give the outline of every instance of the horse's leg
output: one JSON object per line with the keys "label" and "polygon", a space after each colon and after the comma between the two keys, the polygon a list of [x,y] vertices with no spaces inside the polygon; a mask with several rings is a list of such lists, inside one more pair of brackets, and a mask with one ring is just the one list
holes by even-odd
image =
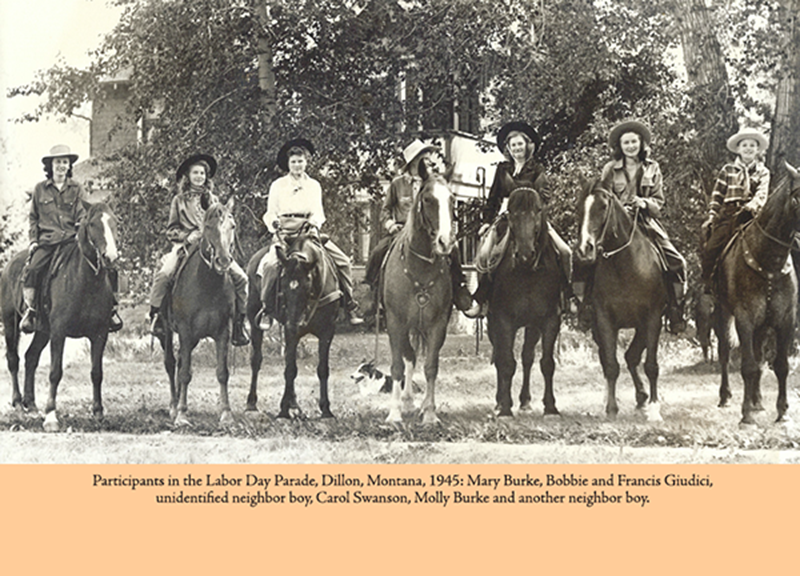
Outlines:
{"label": "horse's leg", "polygon": [[635,386],[636,408],[640,409],[644,408],[649,395],[645,392],[643,382],[638,372],[638,366],[641,361],[642,354],[646,348],[647,342],[644,328],[640,326],[635,329],[634,337],[624,355],[627,367],[630,373]]}
{"label": "horse's leg", "polygon": [[658,347],[662,323],[660,314],[656,315],[654,314],[647,326],[646,335],[646,354],[644,366],[644,370],[649,382],[650,388],[650,401],[646,412],[648,421],[663,421],[662,417],[660,413],[660,407],[657,384],[659,375],[658,352]]}
{"label": "horse's leg", "polygon": [[732,397],[729,381],[730,338],[729,340],[730,320],[730,316],[724,313],[720,310],[715,316],[714,329],[717,337],[718,353],[718,359],[720,364],[721,376],[721,382],[719,392],[719,407],[726,407],[728,402]]}
{"label": "horse's leg", "polygon": [[553,380],[555,365],[554,354],[560,327],[560,316],[554,313],[546,322],[543,332],[542,339],[542,357],[540,361],[540,367],[544,381],[544,395],[543,400],[545,416],[552,415],[558,415],[554,393]]}
{"label": "horse's leg", "polygon": [[[497,415],[501,417],[509,417],[513,415],[511,409],[513,405],[511,394],[511,386],[516,368],[516,362],[514,356],[514,343],[516,331],[512,325],[501,317],[496,315],[490,320],[489,331],[493,349],[493,360],[495,365],[497,377],[496,406]],[[528,404],[530,401],[530,394],[528,394]]]}
{"label": "horse's leg", "polygon": [[620,371],[620,367],[616,357],[618,330],[612,327],[609,319],[597,309],[595,325],[596,341],[598,343],[600,360],[607,386],[606,403],[606,413],[609,418],[616,418],[619,410],[616,398],[616,384]]}
{"label": "horse's leg", "polygon": [[35,373],[38,366],[41,354],[50,339],[47,333],[36,331],[25,353],[25,366],[24,385],[22,405],[25,411],[36,413],[38,411],[36,406],[35,397]]}
{"label": "horse's leg", "polygon": [[754,330],[750,324],[736,319],[736,327],[740,343],[741,358],[741,373],[744,384],[744,396],[742,404],[742,424],[756,424],[752,414],[754,407],[755,391],[760,374],[760,367],[756,359],[754,351]]}
{"label": "horse's leg", "polygon": [[392,380],[392,396],[390,402],[389,412],[385,421],[397,423],[402,422],[401,395],[401,383],[404,377],[405,365],[403,356],[405,350],[412,348],[408,339],[408,334],[404,327],[399,326],[399,320],[388,311],[387,314],[387,331],[389,335],[392,360],[390,369]]}
{"label": "horse's leg", "polygon": [[229,373],[228,361],[229,327],[226,327],[221,335],[215,340],[216,354],[216,375],[220,388],[219,402],[220,414],[220,426],[225,427],[229,427],[234,424],[234,420],[229,401],[228,389]]}
{"label": "horse's leg", "polygon": [[6,344],[6,356],[8,369],[11,375],[12,385],[12,408],[22,407],[22,397],[19,385],[18,373],[19,371],[19,355],[18,351],[20,335],[19,324],[19,318],[14,310],[9,313],[5,314],[3,318],[4,332]]}
{"label": "horse's leg", "polygon": [[330,404],[328,392],[329,370],[329,353],[334,334],[335,323],[331,321],[326,329],[318,338],[318,353],[319,361],[317,369],[317,373],[320,385],[320,396],[319,405],[321,412],[323,418],[333,418],[334,416],[330,409]]}
{"label": "horse's leg", "polygon": [[760,385],[761,368],[763,360],[763,346],[768,326],[762,325],[760,328],[754,331],[753,340],[753,352],[755,361],[759,368],[759,373],[758,378],[754,384],[754,389],[752,395],[753,411],[764,411],[764,407],[762,401],[762,397]]}
{"label": "horse's leg", "polygon": [[[535,358],[535,346],[539,339],[540,333],[538,329],[531,326],[526,326],[524,333],[524,338],[521,356],[523,373],[522,385],[519,398],[520,402],[520,411],[531,411],[531,397],[530,386],[532,366]],[[509,389],[513,382],[509,381]]]}
{"label": "horse's leg", "polygon": [[91,369],[91,378],[93,386],[93,414],[96,419],[102,420],[103,416],[102,394],[101,390],[103,378],[103,357],[104,351],[107,341],[107,333],[93,337],[90,341],[91,357],[92,368]]}
{"label": "horse's leg", "polygon": [[59,424],[56,412],[56,401],[57,389],[63,374],[63,356],[65,341],[65,336],[60,334],[58,335],[53,334],[51,337],[51,343],[50,350],[51,354],[49,379],[50,383],[48,399],[46,404],[45,411],[44,429],[48,432],[57,432],[59,429]]}
{"label": "horse's leg", "polygon": [[258,326],[256,322],[251,322],[251,353],[250,358],[251,376],[250,391],[247,400],[246,411],[257,411],[257,390],[258,376],[263,360],[262,346],[263,336],[263,331]]}
{"label": "horse's leg", "polygon": [[404,376],[402,394],[401,393],[403,412],[411,412],[415,409],[414,398],[414,386],[413,379],[416,369],[416,363],[421,346],[421,336],[416,332],[412,339],[407,340],[406,344],[404,344],[402,352],[404,365]]}
{"label": "horse's leg", "polygon": [[297,407],[295,387],[295,380],[298,372],[297,365],[297,348],[299,343],[299,339],[296,331],[285,330],[285,365],[284,374],[285,384],[284,393],[280,403],[280,411],[278,415],[279,418],[290,418],[290,409]]}
{"label": "horse's leg", "polygon": [[426,426],[435,425],[440,423],[435,411],[435,385],[438,374],[439,360],[439,354],[444,342],[446,335],[446,323],[440,327],[436,327],[429,331],[427,341],[428,345],[425,357],[425,362],[424,369],[426,381],[426,392],[421,405],[422,423]]}
{"label": "horse's leg", "polygon": [[773,365],[773,370],[778,381],[778,396],[776,404],[777,412],[777,417],[776,422],[782,422],[785,418],[785,414],[788,409],[787,388],[786,384],[789,370],[788,358],[790,349],[792,344],[794,328],[792,322],[788,322],[787,325],[783,326],[776,330],[776,355]]}
{"label": "horse's leg", "polygon": [[177,384],[178,396],[177,413],[175,421],[175,426],[192,426],[188,418],[188,386],[192,378],[191,356],[197,341],[181,334],[179,336],[179,351],[177,375]]}
{"label": "horse's leg", "polygon": [[173,338],[174,334],[171,330],[167,329],[164,338],[164,361],[165,369],[168,375],[170,390],[170,417],[173,421],[177,418],[179,393],[176,382],[176,360],[174,352],[174,342]]}

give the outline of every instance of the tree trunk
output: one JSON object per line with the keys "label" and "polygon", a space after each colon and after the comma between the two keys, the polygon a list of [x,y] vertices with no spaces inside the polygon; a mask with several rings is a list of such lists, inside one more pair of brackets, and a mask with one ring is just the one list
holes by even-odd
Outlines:
{"label": "tree trunk", "polygon": [[782,3],[783,11],[781,20],[788,23],[787,52],[782,69],[783,73],[779,80],[776,97],[776,108],[772,123],[770,146],[767,156],[767,165],[773,176],[774,188],[788,184],[788,179],[783,164],[784,159],[797,168],[800,163],[800,88],[797,84],[800,80],[800,19],[797,14],[800,9],[800,0],[789,0]]}
{"label": "tree trunk", "polygon": [[685,64],[691,88],[689,94],[693,102],[693,123],[698,131],[695,137],[698,154],[697,168],[706,196],[710,194],[718,170],[728,159],[725,143],[727,138],[737,130],[738,123],[723,54],[715,33],[715,28],[705,0],[673,0],[675,18],[681,37]]}
{"label": "tree trunk", "polygon": [[258,21],[258,38],[257,49],[258,73],[261,104],[270,119],[275,115],[277,109],[276,100],[275,78],[272,66],[272,50],[268,32],[269,23],[267,9],[267,0],[254,0],[254,8]]}

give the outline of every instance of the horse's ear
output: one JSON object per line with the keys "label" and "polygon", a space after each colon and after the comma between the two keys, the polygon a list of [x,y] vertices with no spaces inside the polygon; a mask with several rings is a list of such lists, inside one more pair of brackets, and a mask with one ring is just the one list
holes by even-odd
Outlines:
{"label": "horse's ear", "polygon": [[582,172],[578,174],[578,178],[581,189],[585,188],[589,182]]}
{"label": "horse's ear", "polygon": [[286,265],[287,261],[287,258],[284,252],[284,251],[283,247],[279,244],[277,245],[276,246],[276,254],[278,258],[282,265]]}
{"label": "horse's ear", "polygon": [[418,161],[418,174],[423,181],[427,181],[430,176],[429,169],[425,161]]}
{"label": "horse's ear", "polygon": [[226,209],[230,212],[232,212],[234,208],[235,202],[235,197],[231,196],[227,202],[226,205]]}
{"label": "horse's ear", "polygon": [[447,166],[445,171],[443,175],[447,182],[450,183],[452,180],[455,170],[455,163],[449,163]]}
{"label": "horse's ear", "polygon": [[786,161],[784,159],[784,163],[788,171],[793,179],[798,179],[796,178],[800,177],[800,172]]}

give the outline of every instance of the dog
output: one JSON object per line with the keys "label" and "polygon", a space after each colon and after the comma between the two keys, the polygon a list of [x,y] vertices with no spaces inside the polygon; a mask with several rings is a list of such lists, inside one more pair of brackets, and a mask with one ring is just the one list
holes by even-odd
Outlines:
{"label": "dog", "polygon": [[[390,393],[392,390],[392,380],[390,375],[385,374],[376,368],[372,360],[368,361],[365,359],[351,375],[351,379],[358,385],[362,396],[367,396],[379,393]],[[415,392],[422,392],[415,382],[414,387]]]}

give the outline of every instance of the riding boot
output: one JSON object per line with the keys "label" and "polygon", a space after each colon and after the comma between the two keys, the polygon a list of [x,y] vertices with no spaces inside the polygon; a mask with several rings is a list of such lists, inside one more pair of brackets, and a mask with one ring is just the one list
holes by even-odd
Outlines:
{"label": "riding boot", "polygon": [[491,293],[491,277],[486,273],[479,274],[478,286],[472,297],[474,304],[469,309],[464,311],[465,316],[472,318],[481,318],[485,317],[488,311],[488,303]]}
{"label": "riding boot", "polygon": [[123,328],[123,322],[118,313],[118,303],[117,296],[119,284],[118,275],[118,271],[114,268],[108,268],[108,276],[112,291],[113,299],[113,306],[112,313],[109,325],[109,333],[117,332]]}
{"label": "riding boot", "polygon": [[683,282],[674,281],[669,283],[670,289],[667,314],[669,332],[673,334],[679,334],[686,330],[687,325],[684,315],[685,300],[684,295],[685,290]]}
{"label": "riding boot", "polygon": [[234,346],[245,346],[249,344],[250,340],[245,329],[245,314],[241,313],[237,313],[236,318],[233,323],[232,336],[231,341]]}
{"label": "riding boot", "polygon": [[150,331],[152,335],[160,339],[162,339],[165,335],[165,328],[163,323],[163,319],[160,308],[153,306],[151,306],[149,317],[150,319]]}
{"label": "riding boot", "polygon": [[360,317],[358,313],[358,303],[350,296],[345,296],[345,313],[347,318],[350,325],[355,326],[363,324],[364,322],[363,318]]}
{"label": "riding boot", "polygon": [[117,308],[116,303],[112,311],[112,314],[109,325],[109,333],[117,332],[123,328],[123,322],[120,316],[119,316]]}
{"label": "riding boot", "polygon": [[23,287],[23,299],[26,305],[26,309],[21,321],[20,328],[24,333],[32,333],[35,331],[37,322],[37,314],[34,306],[36,299],[36,288]]}
{"label": "riding boot", "polygon": [[449,257],[450,263],[450,273],[451,277],[453,302],[456,308],[463,312],[469,310],[472,305],[472,297],[466,285],[466,278],[462,268],[458,251],[454,250]]}

